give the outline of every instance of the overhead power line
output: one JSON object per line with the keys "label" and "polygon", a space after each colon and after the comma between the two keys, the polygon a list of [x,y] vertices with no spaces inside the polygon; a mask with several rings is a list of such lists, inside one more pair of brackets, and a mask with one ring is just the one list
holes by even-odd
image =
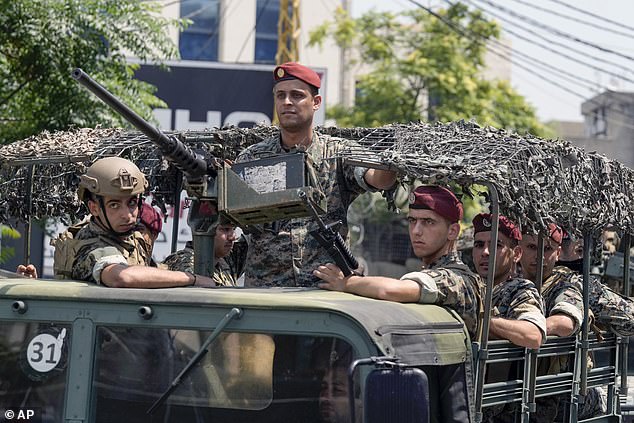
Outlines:
{"label": "overhead power line", "polygon": [[499,5],[489,0],[478,0],[506,13],[530,24],[548,31],[563,38],[569,39],[575,42],[594,48],[598,50],[624,58],[629,60],[634,61],[634,57],[609,49],[590,42],[579,38],[573,35],[561,31],[556,28],[544,24],[538,21],[518,13],[505,7]]}
{"label": "overhead power line", "polygon": [[[546,82],[570,94],[599,106],[606,106],[595,100],[587,99],[587,96],[576,91],[536,71],[535,69],[521,63],[517,62],[493,49],[489,46],[485,44],[486,48],[493,54],[506,60],[510,60],[514,65],[528,72],[532,75],[537,76]],[[457,25],[415,0],[407,0],[411,3],[424,10],[431,15],[437,18],[455,32],[466,38],[473,39],[467,32],[472,32],[465,28],[459,25]],[[628,119],[634,119],[634,117],[617,109],[610,109]],[[634,129],[634,125],[631,125],[625,122],[618,122],[627,128]],[[484,41],[488,41],[486,38]]]}
{"label": "overhead power line", "polygon": [[574,6],[560,0],[548,0],[556,4],[558,4],[581,13],[595,18],[614,25],[634,32],[634,27],[629,26],[621,23],[604,17]]}
{"label": "overhead power line", "polygon": [[538,10],[557,16],[561,17],[568,20],[579,23],[598,29],[618,35],[630,38],[634,38],[634,33],[628,33],[620,31],[597,24],[589,21],[574,17],[570,15],[563,13],[544,7],[522,0],[512,0],[518,3],[532,8]]}
{"label": "overhead power line", "polygon": [[[529,28],[525,27],[483,7],[476,4],[471,0],[461,0],[464,2],[496,18],[531,34],[553,45],[556,45],[576,53],[597,61],[612,65],[620,69],[624,72],[629,72],[630,68],[624,66],[618,63],[614,62],[595,56],[545,37]],[[516,37],[560,56],[592,69],[626,81],[634,83],[634,81],[626,76],[625,73],[617,73],[569,55],[546,44],[541,43],[518,33],[504,26],[504,31]],[[444,1],[450,4],[447,0]]]}

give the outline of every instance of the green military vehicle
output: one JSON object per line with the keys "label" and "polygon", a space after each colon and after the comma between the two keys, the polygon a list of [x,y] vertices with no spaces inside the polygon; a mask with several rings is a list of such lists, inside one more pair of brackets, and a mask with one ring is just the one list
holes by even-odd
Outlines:
{"label": "green military vehicle", "polygon": [[[582,331],[576,338],[550,338],[538,351],[522,349],[504,341],[489,341],[488,334],[495,254],[492,250],[487,290],[483,298],[482,336],[472,340],[455,312],[438,306],[381,301],[313,288],[225,288],[115,289],[74,281],[25,279],[5,272],[0,281],[0,406],[7,421],[28,416],[43,422],[297,422],[479,422],[486,408],[516,402],[515,420],[527,422],[536,409],[536,399],[561,394],[566,400],[563,421],[576,422],[587,389],[602,386],[607,391],[607,411],[589,421],[620,422],[620,400],[627,393],[626,373],[627,339],[608,333],[590,334],[587,313],[589,268],[584,269],[586,314]],[[592,241],[606,225],[628,235],[634,228],[634,173],[617,162],[577,149],[566,142],[551,142],[460,122],[443,125],[416,124],[354,129],[320,128],[323,132],[356,140],[361,147],[345,151],[336,159],[370,167],[395,169],[407,182],[452,183],[467,196],[474,185],[484,188],[492,214],[502,213],[531,229],[543,230],[550,219],[585,236],[585,257],[591,255]],[[63,190],[41,190],[64,181],[71,187],[86,164],[100,157],[121,154],[140,164],[153,186],[170,188],[169,192],[152,192],[166,202],[181,189],[174,176],[183,171],[193,203],[190,217],[198,270],[208,269],[216,215],[202,213],[204,202],[212,202],[220,213],[246,227],[284,216],[306,216],[322,210],[318,191],[301,170],[289,189],[265,194],[255,193],[229,168],[209,158],[231,159],[227,146],[238,149],[275,128],[220,130],[180,135],[183,142],[149,128],[124,109],[120,109],[147,137],[117,130],[90,142],[89,151],[61,153],[57,150],[44,160],[41,147],[28,154],[21,144],[0,149],[0,175],[15,182],[10,188],[0,183],[0,192],[10,205],[0,217],[67,216],[77,212],[77,199]],[[537,374],[538,359],[562,357],[575,364],[554,374]],[[513,369],[511,379],[491,383],[485,375],[501,364]],[[38,186],[41,196],[56,195],[56,209],[32,192]],[[190,155],[188,145],[208,154],[204,160]],[[159,141],[160,153],[148,151],[149,140]],[[162,161],[162,156],[178,164],[176,173]],[[594,368],[587,369],[587,354],[594,355]],[[492,233],[497,234],[497,219],[493,219]],[[623,280],[630,280],[626,264]]]}

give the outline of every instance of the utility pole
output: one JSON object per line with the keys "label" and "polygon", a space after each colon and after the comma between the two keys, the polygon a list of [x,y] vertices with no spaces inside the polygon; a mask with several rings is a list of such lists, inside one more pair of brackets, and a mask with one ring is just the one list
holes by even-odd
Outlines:
{"label": "utility pole", "polygon": [[[278,43],[276,55],[276,65],[288,62],[295,62],[299,61],[299,54],[298,43],[300,32],[300,20],[299,16],[300,6],[300,0],[280,0],[280,5],[278,23]],[[273,124],[278,124],[278,118],[274,107],[273,114]]]}
{"label": "utility pole", "polygon": [[280,0],[280,6],[278,22],[278,44],[276,56],[276,64],[281,64],[286,62],[299,60],[299,54],[298,43],[300,32],[300,20],[299,16],[300,4],[300,0]]}

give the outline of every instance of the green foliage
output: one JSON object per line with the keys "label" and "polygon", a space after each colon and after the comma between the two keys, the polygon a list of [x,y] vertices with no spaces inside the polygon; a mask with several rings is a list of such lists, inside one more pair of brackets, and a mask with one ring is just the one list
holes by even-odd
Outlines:
{"label": "green foliage", "polygon": [[21,237],[20,233],[16,230],[8,226],[4,225],[0,225],[0,264],[5,262],[14,256],[15,252],[13,247],[2,247],[1,242],[2,239],[17,239]]}
{"label": "green foliage", "polygon": [[496,23],[486,20],[480,12],[468,10],[466,6],[458,3],[446,10],[437,11],[445,19],[464,29],[465,36],[459,34],[437,18],[418,8],[398,14],[370,12],[354,20],[339,8],[332,22],[325,22],[311,33],[310,43],[320,45],[330,36],[340,47],[349,47],[357,57],[355,64],[367,66],[368,71],[357,79],[357,94],[354,107],[335,106],[329,109],[328,117],[336,119],[339,126],[377,126],[390,123],[426,120],[451,121],[463,119],[523,133],[545,136],[550,134],[536,118],[534,109],[504,81],[484,79],[486,69],[484,60],[487,40],[498,38],[500,29]]}
{"label": "green foliage", "polygon": [[71,126],[124,125],[123,121],[69,76],[73,68],[79,66],[144,117],[151,118],[151,109],[165,104],[153,95],[155,87],[132,78],[139,65],[127,63],[126,56],[135,56],[142,61],[157,62],[178,56],[178,51],[168,35],[167,28],[182,25],[182,21],[160,17],[160,3],[153,1],[123,0],[0,0],[0,64],[0,121],[0,144],[11,142],[47,130],[62,130]]}

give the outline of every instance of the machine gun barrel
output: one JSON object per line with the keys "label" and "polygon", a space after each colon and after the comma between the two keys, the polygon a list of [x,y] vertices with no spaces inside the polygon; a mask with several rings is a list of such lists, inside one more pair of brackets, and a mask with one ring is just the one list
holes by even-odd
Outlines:
{"label": "machine gun barrel", "polygon": [[217,173],[215,169],[211,168],[203,158],[195,154],[190,148],[174,137],[168,136],[146,121],[107,90],[104,87],[94,80],[80,68],[77,68],[72,71],[72,77],[76,80],[124,118],[156,144],[166,158],[174,163],[184,173],[188,180],[194,180],[202,178],[205,175],[215,176]]}

